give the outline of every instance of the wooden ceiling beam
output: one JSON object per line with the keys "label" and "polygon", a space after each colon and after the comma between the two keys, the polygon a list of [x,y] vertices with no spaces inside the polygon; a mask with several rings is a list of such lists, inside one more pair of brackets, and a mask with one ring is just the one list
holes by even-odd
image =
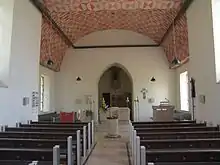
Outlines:
{"label": "wooden ceiling beam", "polygon": [[75,46],[75,49],[90,49],[105,48],[133,48],[137,47],[135,48],[139,47],[137,48],[144,47],[159,47],[159,45],[157,44],[151,44],[147,45],[98,45],[84,46]]}
{"label": "wooden ceiling beam", "polygon": [[45,7],[45,4],[44,6],[42,1],[41,3],[39,0],[30,0],[30,1],[42,14],[42,15],[46,17],[47,20],[48,18],[48,22],[49,20],[55,30],[57,31],[64,40],[67,45],[72,47],[75,48],[74,44],[72,42],[65,34],[53,19],[50,14],[49,10]]}
{"label": "wooden ceiling beam", "polygon": [[161,40],[159,44],[160,45],[161,45],[169,33],[169,32],[172,28],[173,26],[173,22],[175,26],[176,21],[184,14],[193,2],[195,0],[184,0],[184,4],[183,5],[172,22],[164,35]]}

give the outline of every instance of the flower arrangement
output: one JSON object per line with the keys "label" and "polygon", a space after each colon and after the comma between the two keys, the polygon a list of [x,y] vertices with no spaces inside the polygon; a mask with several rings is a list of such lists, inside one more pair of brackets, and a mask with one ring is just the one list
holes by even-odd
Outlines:
{"label": "flower arrangement", "polygon": [[102,103],[99,109],[99,111],[102,111],[106,113],[109,106],[107,104],[106,106],[105,100],[106,99],[102,98]]}

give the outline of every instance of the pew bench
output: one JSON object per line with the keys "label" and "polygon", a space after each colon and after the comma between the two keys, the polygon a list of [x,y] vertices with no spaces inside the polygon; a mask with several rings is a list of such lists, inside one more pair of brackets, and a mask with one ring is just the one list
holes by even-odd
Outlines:
{"label": "pew bench", "polygon": [[62,163],[65,158],[66,157],[62,158],[60,156],[60,149],[58,145],[57,145],[52,148],[48,149],[35,149],[37,148],[30,149],[24,148],[26,149],[16,148],[0,148],[0,164],[3,165],[27,165],[32,163],[30,162],[37,161],[41,162],[42,165],[44,164],[47,165],[60,165],[60,163]]}
{"label": "pew bench", "polygon": [[138,128],[153,128],[164,127],[168,128],[166,127],[205,127],[206,125],[206,123],[184,123],[182,124],[132,124],[133,127]]}
{"label": "pew bench", "polygon": [[178,124],[182,123],[180,124],[192,123],[196,123],[196,120],[184,120],[182,121],[152,121],[142,122],[144,121],[140,122],[130,122],[133,124]]}
{"label": "pew bench", "polygon": [[7,127],[7,126],[3,128],[4,131],[15,132],[60,132],[69,133],[76,132],[78,130],[86,134],[88,134],[88,139],[89,143],[87,144],[91,144],[91,140],[93,144],[94,142],[94,123],[93,121],[90,123],[88,123],[88,131],[86,128],[86,132],[84,132],[85,124],[84,126],[74,127],[68,127],[70,128],[62,127],[32,127],[30,126],[29,128],[29,124],[25,125],[24,124],[20,124],[20,126],[26,126],[24,127]]}
{"label": "pew bench", "polygon": [[59,123],[55,124],[56,123],[50,124],[26,124],[18,123],[18,127],[47,127],[52,128],[50,127],[58,128],[62,127],[60,128],[83,128],[81,127],[86,126],[89,124],[87,123],[80,123],[74,124],[76,123],[66,124],[57,124]]}
{"label": "pew bench", "polygon": [[[74,151],[77,158],[77,159],[74,160],[80,160],[76,165],[80,165],[81,158],[82,156],[85,160],[89,154],[90,151],[91,153],[91,148],[90,148],[92,144],[88,144],[92,142],[88,140],[90,138],[84,137],[87,135],[83,133],[83,137],[80,133],[79,129],[76,133],[72,133],[52,132],[0,132],[0,147],[5,147],[12,148],[19,147],[19,146],[23,148],[49,148],[55,144],[59,144],[63,150],[61,151],[65,151],[67,147],[67,140],[66,140],[68,136],[75,135],[72,139],[73,142],[71,144],[73,145],[72,148]],[[77,148],[81,149],[78,152]],[[35,138],[37,139],[32,139]],[[75,147],[78,146],[80,147]]]}
{"label": "pew bench", "polygon": [[214,127],[210,127],[206,126],[207,127],[170,127],[166,128],[168,127],[163,128],[159,127],[160,128],[138,128],[138,127],[134,129],[138,132],[152,132],[150,133],[157,132],[186,132],[201,131],[219,131],[219,126]]}
{"label": "pew bench", "polygon": [[137,135],[141,137],[139,138],[142,140],[161,139],[189,139],[206,138],[220,138],[220,132],[218,131],[211,131],[205,132],[207,131],[203,131],[201,132],[159,132],[151,133],[137,132]]}
{"label": "pew bench", "polygon": [[150,163],[156,163],[154,164],[163,163],[174,163],[172,164],[178,163],[182,163],[193,162],[198,163],[200,162],[207,163],[211,162],[220,163],[220,149],[176,149],[168,150],[164,149],[146,150],[144,146],[141,146],[141,151],[140,156],[141,154],[140,163],[142,165],[147,165]]}
{"label": "pew bench", "polygon": [[170,139],[152,140],[140,140],[140,144],[141,146],[145,146],[147,150],[150,149],[180,149],[200,148],[205,148],[220,149],[220,138],[218,139]]}
{"label": "pew bench", "polygon": [[5,127],[5,131],[9,131],[13,132],[11,131],[20,132],[18,131],[23,132],[71,132],[69,133],[73,132],[76,132],[78,130],[83,131],[83,127],[79,128],[62,128],[46,127]]}
{"label": "pew bench", "polygon": [[72,140],[72,138],[71,136],[66,139],[67,140],[63,139],[25,139],[5,138],[0,138],[0,148],[12,148],[10,149],[17,148],[22,150],[25,149],[49,149],[56,145],[59,145],[60,147],[60,154],[62,158],[66,158],[66,159],[63,159],[63,162],[67,162],[67,159],[68,157],[68,164],[80,164],[81,160],[81,158],[83,155],[84,151],[81,142],[77,140]]}
{"label": "pew bench", "polygon": [[[129,122],[129,129],[131,149],[133,161],[133,164],[138,165],[140,164],[142,159],[138,159],[143,157],[143,153],[140,153],[141,145],[143,145],[142,148],[144,147],[145,151],[145,157],[146,157],[146,152],[148,157],[149,158],[144,158],[146,159],[144,164],[155,162],[159,165],[158,163],[172,163],[172,160],[167,160],[164,158],[170,158],[179,156],[184,159],[190,163],[194,162],[197,163],[204,163],[215,162],[219,163],[220,161],[215,158],[220,155],[220,147],[219,143],[220,139],[212,140],[214,139],[202,139],[196,140],[199,136],[197,133],[197,131],[204,136],[208,133],[208,136],[214,137],[220,134],[218,125],[217,127],[169,127],[159,128],[161,127],[140,128],[132,126],[132,122]],[[203,160],[199,159],[199,156],[197,160],[195,154],[202,154],[206,155],[208,152],[212,155]],[[178,136],[181,136],[187,138],[188,134],[187,131],[191,131],[190,136],[194,136],[194,139],[174,139],[177,138],[182,138]],[[186,155],[188,150],[192,151],[194,159],[190,159],[189,155]],[[173,165],[177,165],[174,163],[181,163],[183,162],[182,158],[177,160],[173,160]],[[163,154],[159,154],[159,151],[163,151]],[[153,154],[150,158],[150,152],[155,154]],[[177,156],[172,154],[170,153],[177,154]],[[162,161],[155,161],[160,159]],[[213,134],[209,134],[209,130],[211,133]],[[174,150],[175,152],[170,152]],[[177,151],[182,151],[178,153]],[[144,134],[144,138],[142,137]],[[165,137],[165,139],[161,138]],[[186,164],[189,165],[191,164]]]}
{"label": "pew bench", "polygon": [[80,124],[88,124],[88,122],[66,122],[52,121],[35,121],[29,120],[28,123],[31,124],[57,124],[64,125],[75,124],[73,125],[77,124],[75,125]]}
{"label": "pew bench", "polygon": [[[7,138],[11,137],[12,138],[30,138],[23,145],[23,147],[31,147],[31,146],[39,148],[43,148],[51,146],[55,141],[57,145],[58,144],[59,144],[63,147],[67,143],[63,139],[67,137],[67,136],[71,136],[75,139],[77,136],[76,132],[72,132],[74,131],[81,132],[81,134],[79,133],[78,139],[80,139],[80,142],[83,142],[83,147],[75,147],[76,149],[78,148],[82,148],[80,157],[81,156],[83,152],[83,161],[86,161],[91,151],[92,145],[94,145],[94,122],[90,122],[92,123],[82,123],[78,125],[77,126],[77,123],[75,128],[75,123],[70,123],[72,124],[68,126],[70,127],[64,127],[68,124],[56,124],[41,125],[40,127],[36,126],[37,127],[32,127],[31,124],[22,124],[16,125],[19,127],[6,127],[2,128],[3,132],[0,132],[0,138]],[[13,145],[9,146],[12,147],[19,144],[22,139],[18,140],[13,139]],[[86,128],[86,124],[88,125],[88,129]],[[73,147],[74,149],[74,144],[77,142],[73,143]],[[7,139],[2,139],[2,141],[6,140]],[[61,126],[56,127],[58,126],[57,125],[63,125]],[[80,165],[80,163],[77,163],[77,165]],[[35,139],[30,139],[31,138],[37,138]],[[46,131],[47,132],[42,132],[42,131]],[[0,139],[0,143],[1,143],[1,139]],[[76,160],[80,160],[82,159],[78,159]],[[48,140],[51,139],[53,140]]]}

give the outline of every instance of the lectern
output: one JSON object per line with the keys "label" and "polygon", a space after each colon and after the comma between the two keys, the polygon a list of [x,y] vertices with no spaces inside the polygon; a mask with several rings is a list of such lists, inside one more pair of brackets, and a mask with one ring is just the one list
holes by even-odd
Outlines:
{"label": "lectern", "polygon": [[153,110],[153,120],[156,121],[173,121],[174,117],[174,110],[175,106],[171,105],[170,105],[167,103],[165,103],[161,102],[161,104],[157,106],[152,106]]}

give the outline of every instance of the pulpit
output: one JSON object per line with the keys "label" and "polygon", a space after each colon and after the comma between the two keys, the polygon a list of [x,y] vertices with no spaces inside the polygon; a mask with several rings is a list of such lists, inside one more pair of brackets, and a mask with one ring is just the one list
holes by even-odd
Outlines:
{"label": "pulpit", "polygon": [[174,119],[174,110],[175,106],[168,104],[170,103],[161,102],[160,105],[156,106],[152,106],[153,110],[153,120],[156,121],[173,121]]}

